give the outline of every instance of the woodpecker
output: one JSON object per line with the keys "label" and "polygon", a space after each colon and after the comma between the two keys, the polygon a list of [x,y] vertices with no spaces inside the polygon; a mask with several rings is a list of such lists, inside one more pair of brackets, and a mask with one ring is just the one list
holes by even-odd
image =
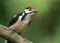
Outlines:
{"label": "woodpecker", "polygon": [[[30,23],[31,19],[32,16],[36,14],[34,13],[37,13],[37,11],[35,10],[36,9],[31,6],[28,6],[28,8],[27,6],[23,12],[18,14],[13,17],[9,23],[9,25],[8,26],[11,31],[14,32],[19,33],[17,34],[22,35],[23,34]],[[8,43],[12,43],[6,40],[5,43],[7,42]]]}
{"label": "woodpecker", "polygon": [[28,8],[27,6],[23,12],[16,15],[12,18],[9,24],[9,28],[10,30],[19,34],[25,33],[24,32],[28,26],[31,20],[32,15],[33,15],[38,12],[35,10],[36,9],[31,6],[28,6]]}

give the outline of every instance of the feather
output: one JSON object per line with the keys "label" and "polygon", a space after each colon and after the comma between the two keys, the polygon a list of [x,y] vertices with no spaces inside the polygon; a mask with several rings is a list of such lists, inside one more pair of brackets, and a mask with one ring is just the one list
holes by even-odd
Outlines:
{"label": "feather", "polygon": [[19,14],[13,17],[8,25],[9,27],[15,23],[16,23],[16,22],[18,19],[20,15],[21,17],[22,13]]}

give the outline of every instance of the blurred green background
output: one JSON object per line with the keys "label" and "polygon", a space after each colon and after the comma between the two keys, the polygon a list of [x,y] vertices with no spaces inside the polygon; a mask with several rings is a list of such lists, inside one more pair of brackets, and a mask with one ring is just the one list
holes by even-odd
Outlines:
{"label": "blurred green background", "polygon": [[[27,6],[32,6],[38,10],[40,12],[38,13],[34,16],[32,17],[32,21],[30,26],[26,31],[24,34],[24,37],[34,42],[35,43],[60,43],[60,0],[0,0],[0,24],[7,26],[10,20],[14,15],[19,13],[22,12],[23,12],[24,8]],[[0,38],[0,43],[4,43],[4,39]]]}

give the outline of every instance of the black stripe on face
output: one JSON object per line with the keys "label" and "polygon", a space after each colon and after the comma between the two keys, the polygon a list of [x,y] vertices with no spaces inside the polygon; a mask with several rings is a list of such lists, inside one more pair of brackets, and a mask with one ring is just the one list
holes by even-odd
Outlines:
{"label": "black stripe on face", "polygon": [[27,13],[25,13],[22,18],[21,21],[23,21],[27,15]]}

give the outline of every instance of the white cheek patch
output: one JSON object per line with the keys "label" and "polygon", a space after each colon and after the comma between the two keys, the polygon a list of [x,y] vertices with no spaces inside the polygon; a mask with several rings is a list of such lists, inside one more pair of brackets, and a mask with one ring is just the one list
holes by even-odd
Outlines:
{"label": "white cheek patch", "polygon": [[24,12],[20,17],[19,15],[19,20],[21,20],[24,15]]}
{"label": "white cheek patch", "polygon": [[33,12],[28,10],[28,9],[25,9],[25,12],[28,13]]}
{"label": "white cheek patch", "polygon": [[21,20],[22,16],[19,16],[19,20]]}

